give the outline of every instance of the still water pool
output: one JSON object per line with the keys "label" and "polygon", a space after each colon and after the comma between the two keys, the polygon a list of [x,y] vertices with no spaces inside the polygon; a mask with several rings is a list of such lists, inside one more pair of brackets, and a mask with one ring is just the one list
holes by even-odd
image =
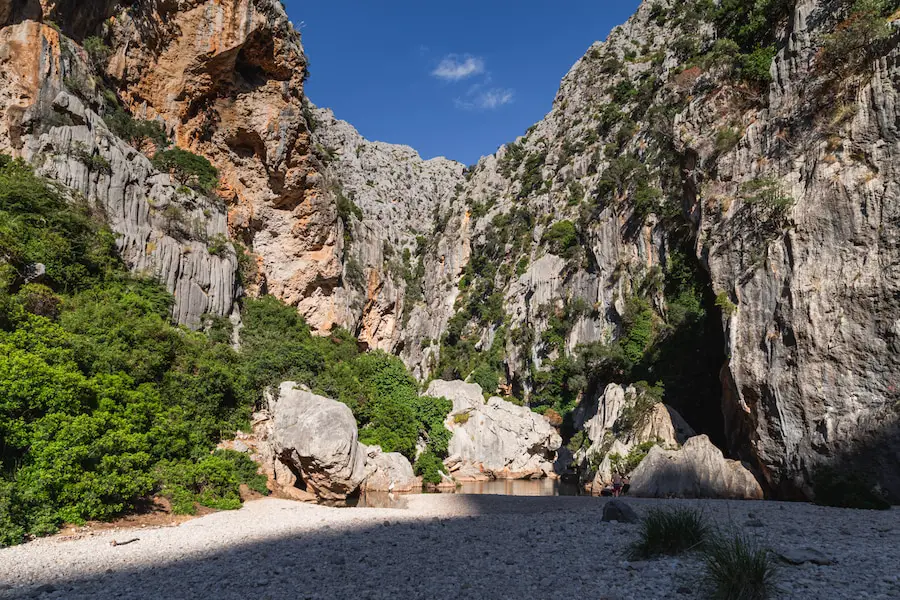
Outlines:
{"label": "still water pool", "polygon": [[[437,493],[447,494],[480,495],[533,496],[572,496],[579,495],[579,490],[577,485],[549,479],[538,480],[499,480],[465,483],[453,490],[443,490]],[[409,494],[392,494],[385,492],[370,492],[363,495],[351,505],[359,507],[400,508],[405,507],[405,499]]]}

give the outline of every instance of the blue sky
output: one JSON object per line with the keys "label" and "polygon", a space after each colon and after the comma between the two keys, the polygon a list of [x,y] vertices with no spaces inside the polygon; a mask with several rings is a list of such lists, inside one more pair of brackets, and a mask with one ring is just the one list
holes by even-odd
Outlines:
{"label": "blue sky", "polygon": [[437,0],[331,0],[316,2],[284,0],[289,16],[301,31],[312,74],[305,92],[317,106],[333,108],[338,118],[349,121],[368,139],[411,145],[425,157],[444,156],[469,164],[519,136],[549,110],[562,77],[594,41],[604,39],[613,27],[624,22],[636,10],[640,0],[458,0],[450,3]]}

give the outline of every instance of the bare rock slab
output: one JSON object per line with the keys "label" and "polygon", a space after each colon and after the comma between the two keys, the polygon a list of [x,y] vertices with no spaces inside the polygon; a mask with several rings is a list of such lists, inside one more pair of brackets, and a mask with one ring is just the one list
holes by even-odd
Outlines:
{"label": "bare rock slab", "polygon": [[701,435],[689,439],[680,450],[667,450],[654,446],[632,475],[630,493],[635,496],[656,497],[754,499],[763,500],[763,491],[753,474],[738,461],[725,459],[721,451],[712,444],[707,436]]}

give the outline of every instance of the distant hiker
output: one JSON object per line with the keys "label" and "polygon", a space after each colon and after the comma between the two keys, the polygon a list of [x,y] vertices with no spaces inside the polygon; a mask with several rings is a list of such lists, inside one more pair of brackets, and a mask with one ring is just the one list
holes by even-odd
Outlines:
{"label": "distant hiker", "polygon": [[627,495],[629,491],[630,487],[630,478],[627,474],[623,478],[622,492],[621,490],[622,495]]}
{"label": "distant hiker", "polygon": [[613,477],[613,494],[616,498],[620,495],[623,485],[623,481],[622,477],[619,473],[615,473]]}

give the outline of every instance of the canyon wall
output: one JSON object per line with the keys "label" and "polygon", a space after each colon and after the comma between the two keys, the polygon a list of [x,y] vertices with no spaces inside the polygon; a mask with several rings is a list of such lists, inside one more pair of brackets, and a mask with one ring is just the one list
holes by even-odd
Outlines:
{"label": "canyon wall", "polygon": [[[900,209],[897,14],[882,18],[878,50],[838,72],[822,67],[829,36],[857,25],[851,3],[838,0],[799,0],[771,18],[768,73],[727,43],[707,3],[678,0],[645,1],[629,21],[595,44],[566,74],[548,115],[519,138],[470,168],[446,159],[423,160],[410,148],[365,140],[349,125],[305,99],[307,62],[299,36],[277,0],[96,3],[4,1],[0,10],[0,151],[27,159],[44,174],[103,207],[130,267],[161,279],[176,296],[175,318],[197,328],[205,314],[230,315],[240,294],[272,294],[295,307],[320,334],[343,325],[368,346],[399,354],[419,377],[465,378],[478,372],[497,379],[497,392],[568,416],[562,428],[576,431],[608,383],[663,382],[666,399],[698,430],[753,467],[769,491],[783,497],[807,497],[818,465],[837,462],[859,470],[900,498],[900,360]],[[193,192],[152,168],[149,151],[113,135],[103,119],[113,110],[110,95],[133,116],[160,124],[177,146],[206,157],[219,169],[221,184],[210,196]],[[101,57],[84,49],[93,35],[109,49]],[[227,232],[234,245],[210,244]]]}

